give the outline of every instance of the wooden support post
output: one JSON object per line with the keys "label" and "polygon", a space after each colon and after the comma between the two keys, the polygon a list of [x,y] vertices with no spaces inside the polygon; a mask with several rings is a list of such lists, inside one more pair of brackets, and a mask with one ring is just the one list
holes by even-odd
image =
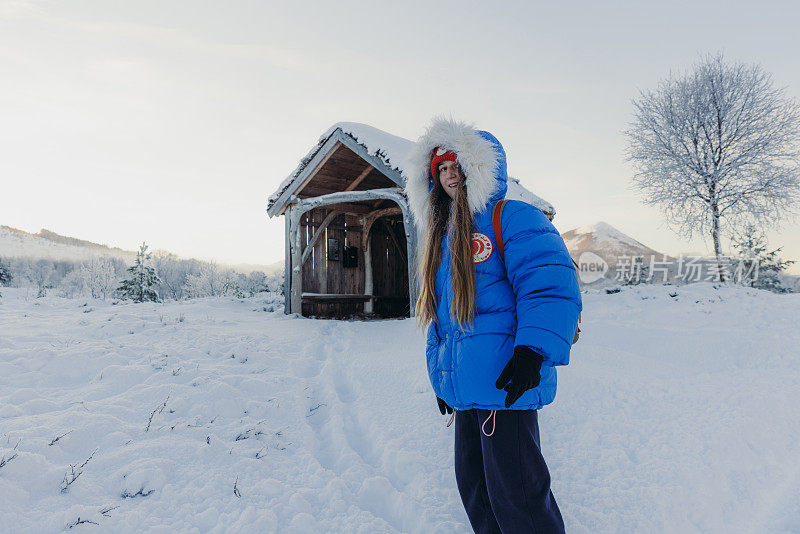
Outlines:
{"label": "wooden support post", "polygon": [[302,294],[302,268],[301,239],[300,230],[301,232],[300,218],[306,212],[296,207],[292,207],[289,214],[291,233],[290,240],[291,268],[291,304],[290,313],[302,314],[302,302],[301,298]]}
{"label": "wooden support post", "polygon": [[[362,241],[364,252],[365,286],[365,295],[373,296],[373,286],[372,259],[369,235],[365,232],[362,236],[363,241]],[[373,313],[373,307],[374,301],[371,299],[364,303],[364,312],[367,314]]]}
{"label": "wooden support post", "polygon": [[408,252],[408,263],[409,299],[410,300],[409,307],[411,317],[415,316],[415,312],[416,302],[419,295],[419,285],[417,277],[418,269],[417,271],[418,252],[417,248],[418,244],[418,230],[414,224],[408,212],[404,208],[403,213],[404,230],[406,234],[406,241]]}
{"label": "wooden support post", "polygon": [[287,213],[285,217],[285,251],[284,274],[284,313],[287,314],[291,313],[291,275],[290,277],[291,269],[290,239],[291,233],[291,220]]}

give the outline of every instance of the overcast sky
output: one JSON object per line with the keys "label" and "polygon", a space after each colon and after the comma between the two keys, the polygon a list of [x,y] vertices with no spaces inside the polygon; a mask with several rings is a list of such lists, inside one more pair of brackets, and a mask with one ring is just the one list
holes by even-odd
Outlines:
{"label": "overcast sky", "polygon": [[[671,72],[689,68],[701,54],[723,50],[729,60],[759,62],[794,99],[800,95],[800,54],[797,39],[800,8],[796,2],[412,2],[120,1],[0,1],[0,223],[32,232],[45,228],[67,235],[133,250],[141,242],[182,255],[231,263],[270,263],[283,259],[283,218],[267,219],[266,200],[327,128],[338,121],[362,122],[415,141],[434,114],[444,113],[495,133],[506,148],[510,173],[557,208],[556,225],[561,232],[601,219],[661,253],[708,252],[711,240],[684,241],[669,231],[657,209],[643,205],[630,187],[632,169],[624,160],[624,130],[631,117],[631,98]],[[769,234],[771,246],[784,246],[785,257],[800,260],[800,221]]]}

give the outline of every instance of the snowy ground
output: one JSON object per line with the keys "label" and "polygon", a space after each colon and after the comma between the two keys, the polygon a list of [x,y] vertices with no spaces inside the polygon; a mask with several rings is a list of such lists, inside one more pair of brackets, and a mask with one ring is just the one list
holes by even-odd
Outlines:
{"label": "snowy ground", "polygon": [[[471,532],[453,480],[453,431],[438,412],[425,372],[423,337],[411,319],[370,322],[311,320],[263,311],[260,299],[212,299],[166,304],[140,304],[33,297],[23,289],[4,288],[0,308],[0,465],[0,530],[12,532],[58,532],[73,527],[78,532]],[[553,475],[553,488],[570,532],[800,532],[800,330],[797,326],[800,296],[700,284],[681,287],[657,286],[584,296],[583,338],[573,349],[570,367],[560,369],[557,401],[540,412],[543,451]]]}

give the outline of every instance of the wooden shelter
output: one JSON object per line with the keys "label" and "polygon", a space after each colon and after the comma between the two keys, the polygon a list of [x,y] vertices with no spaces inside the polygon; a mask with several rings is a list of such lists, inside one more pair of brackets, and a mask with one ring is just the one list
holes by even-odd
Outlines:
{"label": "wooden shelter", "polygon": [[[403,158],[411,146],[411,142],[364,125],[340,123],[328,130],[295,170],[268,201],[268,215],[286,215],[285,313],[300,313],[305,316],[338,317],[359,315],[385,317],[411,316],[416,295],[410,284],[416,251],[416,236],[407,202],[402,190],[404,183],[400,167],[393,161]],[[372,147],[376,141],[381,145],[377,148]]]}
{"label": "wooden shelter", "polygon": [[[413,223],[404,190],[403,164],[414,143],[369,126],[356,123],[337,123],[319,138],[318,142],[269,199],[266,213],[271,217],[285,215],[285,313],[299,313],[305,316],[328,317],[364,316],[371,317],[407,317],[412,315],[419,291],[412,272],[416,264],[418,232]],[[551,205],[522,187],[519,180],[509,177],[507,198],[519,199],[537,206],[552,220],[555,211]]]}

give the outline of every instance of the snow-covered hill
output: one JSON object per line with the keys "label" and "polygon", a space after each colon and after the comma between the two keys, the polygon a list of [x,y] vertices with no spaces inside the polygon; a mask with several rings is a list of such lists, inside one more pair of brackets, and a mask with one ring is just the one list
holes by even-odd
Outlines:
{"label": "snow-covered hill", "polygon": [[[30,297],[25,289],[3,288],[0,316],[0,530],[28,533],[59,532],[73,525],[88,532],[256,532],[469,533],[453,474],[453,428],[440,416],[426,375],[423,336],[412,319],[365,322],[306,319],[263,310],[261,300],[207,299],[159,304]],[[594,291],[584,294],[583,332],[567,367],[559,369],[559,390],[555,403],[540,411],[541,440],[568,533],[632,532],[799,532],[800,524],[800,416],[797,407],[800,366],[799,294],[777,295],[756,290],[703,283],[684,286],[638,286],[613,294]]]}
{"label": "snow-covered hill", "polygon": [[[37,233],[31,233],[8,226],[0,225],[0,257],[18,257],[23,258],[81,262],[100,257],[113,257],[122,259],[127,263],[132,262],[136,255],[136,251],[129,251],[63,235],[44,229]],[[256,264],[219,265],[233,268],[242,273],[248,273],[252,271],[260,271],[270,274],[281,271],[284,267],[283,260],[268,265]]]}
{"label": "snow-covered hill", "polygon": [[104,256],[118,257],[130,261],[136,256],[135,252],[121,249],[61,235],[45,229],[35,234],[23,231],[13,227],[0,225],[0,257],[21,257],[35,259],[66,260],[71,261],[83,261]]}

